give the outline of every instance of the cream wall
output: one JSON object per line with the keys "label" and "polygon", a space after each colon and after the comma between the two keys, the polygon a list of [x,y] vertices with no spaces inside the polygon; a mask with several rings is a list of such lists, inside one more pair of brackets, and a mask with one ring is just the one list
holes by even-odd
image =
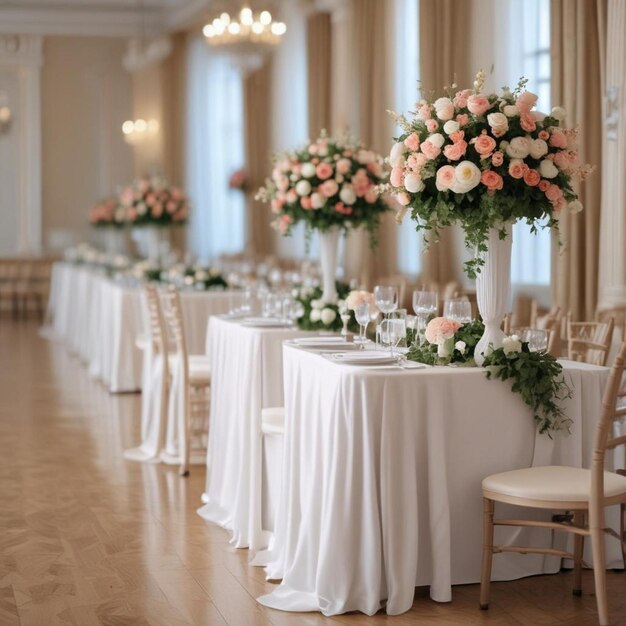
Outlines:
{"label": "cream wall", "polygon": [[131,76],[122,68],[122,58],[125,48],[125,40],[121,38],[95,37],[46,37],[44,41],[41,93],[42,111],[42,189],[43,237],[44,245],[50,249],[60,249],[69,243],[90,239],[93,235],[87,221],[88,210],[95,200],[116,191],[116,187],[129,181],[133,175],[133,159],[131,148],[124,142],[121,131],[121,123],[133,115],[132,88]]}

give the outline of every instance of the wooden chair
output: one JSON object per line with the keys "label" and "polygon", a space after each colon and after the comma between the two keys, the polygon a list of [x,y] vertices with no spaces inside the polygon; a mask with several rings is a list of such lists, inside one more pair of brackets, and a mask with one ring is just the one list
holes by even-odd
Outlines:
{"label": "wooden chair", "polygon": [[[620,535],[604,526],[604,507],[621,503],[623,513],[626,500],[626,477],[604,470],[605,452],[626,443],[626,436],[612,436],[612,427],[615,419],[626,415],[626,408],[616,410],[616,400],[623,373],[626,356],[626,342],[624,342],[614,363],[603,396],[601,417],[596,429],[591,469],[560,466],[534,467],[492,475],[483,480],[482,487],[484,508],[482,573],[481,580],[480,605],[482,609],[488,609],[493,554],[511,552],[526,554],[542,553],[574,559],[574,595],[581,595],[581,574],[584,537],[590,536],[592,541],[595,588],[600,625],[609,625],[605,572],[604,533],[620,539],[624,551],[623,521]],[[494,545],[494,526],[537,527],[560,530],[574,534],[574,554],[551,548]],[[512,519],[494,519],[495,502],[540,509],[573,511],[573,520],[564,522]]]}
{"label": "wooden chair", "polygon": [[179,292],[171,285],[163,295],[165,318],[176,349],[176,355],[170,355],[170,367],[173,377],[177,369],[182,388],[182,406],[178,414],[179,418],[178,429],[180,456],[180,475],[188,476],[192,444],[206,451],[209,410],[209,395],[211,379],[208,358],[203,355],[189,355],[186,341]]}
{"label": "wooden chair", "polygon": [[568,316],[567,323],[567,329],[568,359],[575,361],[580,361],[601,366],[605,366],[610,349],[613,335],[614,323],[613,317],[606,322],[571,322],[571,316]]}

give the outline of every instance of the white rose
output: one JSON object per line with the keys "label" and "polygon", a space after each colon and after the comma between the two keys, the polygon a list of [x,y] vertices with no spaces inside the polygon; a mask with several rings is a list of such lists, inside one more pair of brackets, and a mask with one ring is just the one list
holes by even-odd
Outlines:
{"label": "white rose", "polygon": [[208,275],[206,271],[202,270],[199,270],[195,272],[195,279],[198,281],[205,281],[208,279]]}
{"label": "white rose", "polygon": [[321,299],[315,299],[310,302],[312,309],[322,310],[321,309],[323,308],[324,304]]}
{"label": "white rose", "polygon": [[481,171],[473,162],[465,160],[458,164],[455,168],[455,180],[449,188],[455,193],[465,193],[476,187],[479,184],[481,176]]}
{"label": "white rose", "polygon": [[404,185],[407,191],[411,193],[416,193],[421,192],[424,188],[424,184],[421,178],[415,174],[411,173],[406,175],[404,181]]}
{"label": "white rose", "polygon": [[294,173],[289,176],[289,179],[294,182],[298,180],[299,176]]}
{"label": "white rose", "polygon": [[301,180],[296,184],[295,189],[296,193],[300,196],[306,196],[310,194],[312,189],[310,183],[306,180]]}
{"label": "white rose", "polygon": [[309,317],[311,322],[315,323],[320,321],[321,317],[321,311],[318,309],[313,309],[310,313]]}
{"label": "white rose", "polygon": [[535,159],[539,159],[543,157],[548,151],[548,145],[544,140],[540,139],[536,139],[531,141],[530,148],[530,156]]}
{"label": "white rose", "polygon": [[313,209],[319,209],[323,207],[325,203],[325,199],[323,195],[319,193],[316,192],[311,195],[311,205]]}
{"label": "white rose", "polygon": [[328,326],[334,321],[336,317],[336,313],[333,309],[329,308],[324,308],[321,312],[321,320],[323,324]]}
{"label": "white rose", "polygon": [[466,343],[460,340],[456,342],[454,348],[462,354],[464,354],[466,349]]}
{"label": "white rose", "polygon": [[582,203],[578,200],[573,200],[575,201],[570,202],[568,206],[570,213],[574,214],[582,211],[583,207]]}
{"label": "white rose", "polygon": [[508,120],[506,116],[502,113],[498,112],[494,112],[487,115],[487,121],[489,125],[492,129],[502,130],[504,131],[508,129]]}
{"label": "white rose", "polygon": [[508,117],[514,117],[518,115],[519,115],[518,108],[514,105],[507,105],[503,107],[504,116],[505,115]]}
{"label": "white rose", "polygon": [[145,215],[147,212],[147,205],[143,202],[139,202],[136,207],[138,215]]}
{"label": "white rose", "polygon": [[343,175],[338,173],[335,177],[335,181],[340,184],[344,182],[345,179]]}
{"label": "white rose", "polygon": [[514,158],[519,158],[523,159],[527,157],[529,153],[530,147],[530,140],[526,137],[514,137],[506,147],[506,152],[509,157]]}
{"label": "white rose", "polygon": [[460,127],[458,122],[454,120],[449,120],[444,124],[443,128],[444,132],[449,135],[453,133],[458,131]]}
{"label": "white rose", "polygon": [[565,109],[557,106],[558,107],[553,107],[550,116],[559,121],[561,121],[565,119],[566,113]]}
{"label": "white rose", "polygon": [[435,133],[431,135],[428,139],[433,145],[439,148],[440,148],[444,145],[445,140],[444,136],[440,133]]}
{"label": "white rose", "polygon": [[323,146],[319,146],[318,151],[318,155],[324,157],[328,155],[328,149],[326,145],[321,145]]}
{"label": "white rose", "polygon": [[518,337],[514,335],[514,336],[504,338],[502,348],[506,356],[513,353],[518,353],[522,351],[522,344]]}
{"label": "white rose", "polygon": [[343,203],[347,205],[353,205],[356,201],[356,195],[352,187],[344,186],[340,191],[339,195],[340,199]]}
{"label": "white rose", "polygon": [[454,105],[450,98],[444,97],[439,98],[433,103],[437,117],[443,121],[451,120],[454,115]]}
{"label": "white rose", "polygon": [[313,163],[307,162],[302,165],[301,169],[301,173],[304,178],[310,178],[314,176],[316,171],[315,165]]}
{"label": "white rose", "polygon": [[404,155],[407,149],[403,142],[398,142],[391,148],[389,160],[392,167],[401,167],[404,163]]}
{"label": "white rose", "polygon": [[551,179],[558,175],[558,169],[550,159],[545,159],[541,161],[539,168],[542,178]]}

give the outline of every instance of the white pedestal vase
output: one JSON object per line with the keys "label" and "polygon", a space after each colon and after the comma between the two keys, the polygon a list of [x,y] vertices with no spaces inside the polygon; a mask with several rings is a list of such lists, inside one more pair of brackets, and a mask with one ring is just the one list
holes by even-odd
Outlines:
{"label": "white pedestal vase", "polygon": [[475,348],[475,361],[480,367],[484,360],[484,354],[490,345],[495,349],[501,347],[505,335],[501,329],[501,325],[510,303],[511,283],[510,276],[512,237],[510,224],[505,224],[504,228],[507,234],[506,239],[500,239],[500,228],[490,229],[487,245],[489,250],[481,255],[485,262],[477,276],[476,285],[478,309],[485,325],[485,331]]}
{"label": "white pedestal vase", "polygon": [[128,255],[128,246],[127,233],[124,228],[112,227],[105,227],[103,230],[103,239],[104,249],[107,254],[111,256],[120,255]]}
{"label": "white pedestal vase", "polygon": [[320,257],[322,273],[323,288],[322,301],[325,303],[336,303],[338,299],[338,295],[336,289],[336,276],[340,230],[337,226],[320,233]]}
{"label": "white pedestal vase", "polygon": [[150,261],[156,262],[160,261],[161,257],[166,253],[170,246],[170,229],[165,226],[146,225],[142,227],[138,227],[134,230],[133,237],[138,246],[140,255]]}

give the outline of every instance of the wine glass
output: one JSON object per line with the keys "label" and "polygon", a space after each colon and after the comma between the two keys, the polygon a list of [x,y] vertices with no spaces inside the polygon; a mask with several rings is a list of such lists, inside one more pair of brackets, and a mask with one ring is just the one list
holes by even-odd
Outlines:
{"label": "wine glass", "polygon": [[413,292],[413,308],[418,320],[417,330],[420,335],[421,336],[425,330],[428,319],[431,315],[436,315],[438,308],[438,294],[434,291],[421,291],[417,290]]}
{"label": "wine glass", "polygon": [[358,338],[354,341],[357,342],[363,347],[367,340],[365,333],[370,320],[370,306],[369,302],[362,302],[356,306],[354,310],[355,318],[360,327],[360,332]]}
{"label": "wine glass", "polygon": [[538,329],[524,329],[521,333],[521,337],[522,342],[528,343],[529,349],[532,352],[543,352],[547,351],[548,345],[548,333],[546,330]]}
{"label": "wine glass", "polygon": [[470,322],[472,318],[471,304],[467,298],[454,298],[445,301],[443,316],[450,319],[460,322],[464,324]]}
{"label": "wine glass", "polygon": [[391,357],[394,357],[394,349],[406,335],[406,317],[398,317],[396,318],[389,318],[382,321],[380,327],[380,333],[381,343],[389,346]]}
{"label": "wine glass", "polygon": [[398,288],[391,286],[381,286],[379,285],[374,287],[374,296],[376,305],[383,314],[389,314],[397,308],[398,304]]}

